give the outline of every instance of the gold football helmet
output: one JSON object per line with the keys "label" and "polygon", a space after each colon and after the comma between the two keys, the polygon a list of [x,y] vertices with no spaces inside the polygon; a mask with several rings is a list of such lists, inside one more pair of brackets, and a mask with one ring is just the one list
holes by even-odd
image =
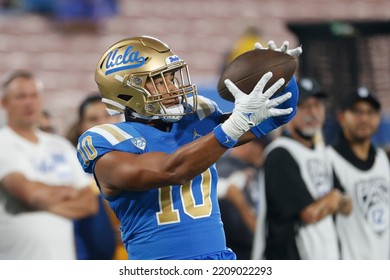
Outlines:
{"label": "gold football helmet", "polygon": [[[197,90],[196,85],[191,83],[188,67],[186,63],[171,51],[167,45],[159,40],[151,37],[143,36],[139,37],[129,38],[120,41],[111,46],[101,57],[97,66],[95,74],[95,80],[102,96],[102,100],[106,105],[107,111],[112,115],[123,113],[128,108],[130,110],[132,117],[151,119],[156,119],[160,118],[169,121],[177,121],[184,115],[195,112],[197,105]],[[174,76],[174,84],[177,90],[169,90],[168,86],[164,77],[169,74]],[[154,81],[157,78],[162,78],[166,92],[159,92]],[[170,99],[179,100],[179,104],[172,106],[164,106],[163,104],[171,103]],[[153,94],[144,86],[148,82],[152,82],[154,92]]]}

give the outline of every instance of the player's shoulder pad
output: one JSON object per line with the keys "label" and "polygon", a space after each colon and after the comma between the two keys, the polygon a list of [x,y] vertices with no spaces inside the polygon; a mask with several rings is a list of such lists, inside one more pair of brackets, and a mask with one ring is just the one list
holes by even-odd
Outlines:
{"label": "player's shoulder pad", "polygon": [[[100,157],[109,152],[114,150],[131,152],[135,153],[139,153],[139,149],[146,148],[141,145],[146,143],[143,141],[139,141],[139,137],[134,137],[132,132],[136,133],[136,131],[132,130],[130,126],[125,130],[114,124],[102,124],[104,125],[99,125],[92,128],[83,133],[78,142],[77,149],[78,158],[85,171],[92,174],[96,160]],[[123,143],[127,144],[128,141],[134,144],[132,145],[120,145]],[[133,141],[134,139],[138,139],[137,141]]]}
{"label": "player's shoulder pad", "polygon": [[197,107],[197,114],[200,120],[201,120],[215,113],[222,114],[217,104],[212,100],[203,96],[199,95],[197,97],[198,106]]}
{"label": "player's shoulder pad", "polygon": [[126,131],[115,124],[103,124],[94,127],[88,130],[85,134],[86,135],[90,135],[94,137],[97,141],[102,140],[108,144],[112,146],[115,146],[129,139],[134,138],[132,131]]}

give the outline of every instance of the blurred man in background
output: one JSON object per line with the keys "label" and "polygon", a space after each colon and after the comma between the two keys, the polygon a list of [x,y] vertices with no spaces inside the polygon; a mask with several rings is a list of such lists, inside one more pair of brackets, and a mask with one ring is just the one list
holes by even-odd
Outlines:
{"label": "blurred man in background", "polygon": [[42,111],[42,112],[41,116],[38,121],[38,126],[40,130],[50,133],[54,133],[56,132],[50,113],[46,110]]}
{"label": "blurred man in background", "polygon": [[0,259],[33,259],[50,260],[76,259],[72,219],[84,218],[97,212],[97,201],[95,196],[89,188],[90,180],[78,165],[75,148],[62,137],[39,130],[38,123],[42,113],[42,84],[28,71],[17,71],[9,75],[2,85],[2,104],[7,114],[8,125],[0,129],[0,199]]}
{"label": "blurred man in background", "polygon": [[336,231],[332,215],[338,212],[347,214],[349,210],[346,206],[346,199],[340,191],[334,188],[332,170],[330,164],[326,159],[324,145],[317,140],[325,120],[325,108],[324,99],[326,95],[315,80],[308,78],[301,78],[298,83],[300,93],[298,103],[297,114],[285,127],[282,136],[274,140],[266,149],[264,167],[266,210],[266,220],[258,220],[254,251],[254,258],[277,259],[339,259],[339,252]]}
{"label": "blurred man in background", "polygon": [[390,172],[389,161],[384,150],[372,144],[372,137],[377,130],[380,122],[380,113],[381,105],[379,101],[371,91],[363,86],[349,93],[342,102],[341,110],[338,114],[338,120],[342,130],[337,142],[327,150],[342,188],[352,199],[353,205],[352,213],[348,216],[336,214],[336,223],[340,241],[342,259],[358,259],[362,260],[373,259],[390,259]]}

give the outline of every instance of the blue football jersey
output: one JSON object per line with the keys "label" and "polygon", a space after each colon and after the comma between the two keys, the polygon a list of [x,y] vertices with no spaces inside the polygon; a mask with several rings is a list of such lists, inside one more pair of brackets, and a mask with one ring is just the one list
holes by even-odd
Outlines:
{"label": "blue football jersey", "polygon": [[[121,223],[122,240],[128,252],[129,259],[187,259],[220,252],[227,250],[224,232],[217,200],[217,172],[214,164],[212,166],[189,182],[183,185],[173,185],[146,191],[122,191],[118,196],[106,198]],[[179,122],[174,123],[170,132],[163,132],[153,127],[138,123],[128,122],[100,125],[90,129],[80,137],[78,147],[78,158],[85,171],[93,174],[95,162],[98,158],[111,151],[120,151],[137,154],[160,151],[159,152],[172,153],[180,147],[201,137],[211,132],[218,123],[222,113],[214,102],[206,98],[198,96],[198,109],[197,113],[183,117]]]}

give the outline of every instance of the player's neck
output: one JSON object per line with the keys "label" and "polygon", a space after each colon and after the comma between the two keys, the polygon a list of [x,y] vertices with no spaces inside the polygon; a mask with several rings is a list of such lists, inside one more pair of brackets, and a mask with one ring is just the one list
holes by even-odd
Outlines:
{"label": "player's neck", "polygon": [[138,119],[138,118],[131,121],[136,122],[142,123],[146,125],[154,127],[164,132],[170,132],[172,128],[172,123],[168,123],[161,120],[152,120]]}
{"label": "player's neck", "polygon": [[147,124],[154,127],[164,132],[170,132],[172,128],[173,123],[168,123],[161,120],[154,120]]}
{"label": "player's neck", "polygon": [[135,117],[132,115],[130,109],[127,108],[125,112],[125,120],[128,122],[135,122],[144,124],[150,126],[154,127],[164,132],[170,132],[172,128],[172,123],[168,123],[160,119],[147,119]]}

